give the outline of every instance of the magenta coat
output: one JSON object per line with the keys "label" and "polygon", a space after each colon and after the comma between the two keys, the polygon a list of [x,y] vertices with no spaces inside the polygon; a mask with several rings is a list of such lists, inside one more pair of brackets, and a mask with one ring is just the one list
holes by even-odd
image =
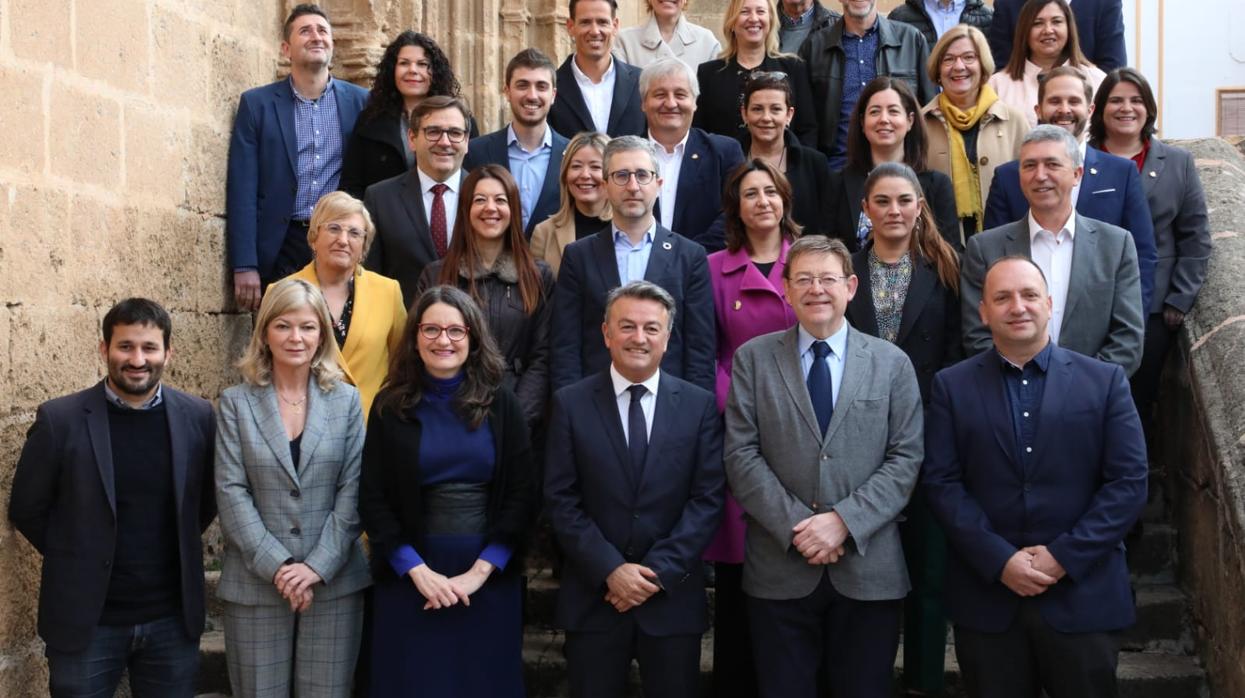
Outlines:
{"label": "magenta coat", "polygon": [[[790,242],[784,241],[779,258],[766,278],[752,263],[744,249],[734,252],[724,250],[709,255],[708,259],[715,311],[717,348],[716,359],[716,393],[719,409],[724,409],[730,385],[733,355],[739,346],[757,336],[790,328],[797,322],[794,312],[786,300],[782,280]],[[742,563],[744,558],[744,530],[743,510],[728,492],[722,524],[703,556],[705,560],[736,564]]]}

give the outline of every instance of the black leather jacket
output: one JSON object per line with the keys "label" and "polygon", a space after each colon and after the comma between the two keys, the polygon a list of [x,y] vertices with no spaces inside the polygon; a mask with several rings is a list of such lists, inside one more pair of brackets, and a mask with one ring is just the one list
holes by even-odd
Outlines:
{"label": "black leather jacket", "polygon": [[[924,5],[924,0],[906,0],[905,4],[901,5],[890,12],[887,16],[890,21],[911,24],[922,33],[931,51],[938,38],[931,19]],[[966,0],[960,19],[960,23],[976,27],[984,32],[990,26],[993,16],[993,8],[985,5],[983,0]]]}

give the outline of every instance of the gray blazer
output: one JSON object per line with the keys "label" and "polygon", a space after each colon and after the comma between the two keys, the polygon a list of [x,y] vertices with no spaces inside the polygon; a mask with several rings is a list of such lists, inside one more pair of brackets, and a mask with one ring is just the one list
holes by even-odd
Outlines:
{"label": "gray blazer", "polygon": [[[1130,375],[1139,367],[1143,348],[1144,316],[1137,254],[1131,233],[1121,228],[1076,214],[1071,275],[1059,341],[1059,347],[1119,365]],[[985,231],[969,238],[961,263],[961,313],[966,354],[973,355],[993,346],[991,335],[980,319],[979,310],[985,274],[990,264],[1001,257],[1015,255],[1031,257],[1028,216],[1022,220]]]}
{"label": "gray blazer", "polygon": [[[858,600],[901,599],[910,588],[897,522],[915,486],[924,452],[922,402],[914,369],[902,349],[849,328],[842,383],[833,416],[822,438],[798,355],[797,327],[749,340],[734,353],[731,388],[726,409],[725,463],[730,489],[746,513],[747,524],[743,587],[747,594],[766,599],[798,599],[813,592],[824,571],[839,594]],[[803,518],[832,510],[840,514],[850,532],[847,555],[837,563],[812,567],[792,544],[792,528]]]}
{"label": "gray blazer", "polygon": [[1190,310],[1206,277],[1212,247],[1204,193],[1192,156],[1188,151],[1165,144],[1156,138],[1151,138],[1150,147],[1141,172],[1141,178],[1153,220],[1158,257],[1154,280],[1154,292],[1149,313],[1161,312],[1166,304],[1186,313]]}
{"label": "gray blazer", "polygon": [[225,389],[219,400],[216,441],[216,492],[225,549],[218,595],[222,600],[249,605],[272,605],[285,603],[271,582],[279,567],[289,559],[304,562],[321,576],[325,584],[313,587],[317,599],[332,599],[358,591],[372,584],[360,539],[362,529],[357,504],[364,426],[358,391],[342,381],[325,393],[311,380],[308,388],[307,415],[301,442],[300,464],[295,469],[273,387],[242,384]]}

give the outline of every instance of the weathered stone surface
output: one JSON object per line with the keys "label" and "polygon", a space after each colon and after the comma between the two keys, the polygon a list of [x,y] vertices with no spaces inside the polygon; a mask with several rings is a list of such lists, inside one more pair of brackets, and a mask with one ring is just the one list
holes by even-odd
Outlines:
{"label": "weathered stone surface", "polygon": [[52,174],[80,183],[116,189],[121,181],[121,139],[120,106],[116,99],[106,96],[100,92],[81,89],[76,85],[58,80],[53,86],[51,96],[49,130],[56,137],[48,137]]}
{"label": "weathered stone surface", "polygon": [[0,66],[0,103],[5,105],[5,126],[0,131],[0,168],[13,169],[24,175],[41,172],[44,165],[44,125],[41,111],[44,76],[39,72],[24,68]]}
{"label": "weathered stone surface", "polygon": [[153,197],[169,205],[178,205],[184,203],[186,190],[184,170],[191,130],[184,116],[190,112],[154,109],[138,105],[128,105],[124,111],[125,133],[126,189],[128,193]]}
{"label": "weathered stone surface", "polygon": [[207,103],[211,55],[209,49],[211,32],[196,20],[161,4],[152,4],[151,9],[152,91],[159,96],[162,104],[194,110],[202,109]]}
{"label": "weathered stone surface", "polygon": [[72,4],[76,13],[75,30],[76,69],[83,75],[132,92],[146,92],[150,69],[149,42],[148,3],[136,2],[77,2]]}
{"label": "weathered stone surface", "polygon": [[68,233],[68,196],[64,191],[50,187],[7,183],[0,207],[4,212],[6,235],[0,238],[0,298],[6,302],[27,304],[57,299],[66,281],[66,267],[70,245]]}
{"label": "weathered stone surface", "polygon": [[[78,305],[18,307],[12,312],[10,356],[12,363],[11,372],[15,394],[14,408],[31,409],[48,399],[90,385],[103,375],[103,364],[97,352],[100,339],[98,323],[100,316],[95,309]],[[11,448],[21,444],[8,443]]]}
{"label": "weathered stone surface", "polygon": [[71,25],[72,3],[41,0],[11,0],[8,4],[9,14],[8,21],[11,49],[18,58],[42,62],[50,62],[66,68],[73,67],[73,38],[68,29]]}

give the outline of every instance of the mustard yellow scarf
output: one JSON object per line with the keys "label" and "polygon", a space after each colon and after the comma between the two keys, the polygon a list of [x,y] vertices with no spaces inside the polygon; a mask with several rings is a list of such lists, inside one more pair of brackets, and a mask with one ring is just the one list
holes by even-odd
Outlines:
{"label": "mustard yellow scarf", "polygon": [[975,127],[991,106],[999,99],[990,85],[982,84],[977,102],[971,109],[963,110],[955,106],[944,92],[939,94],[938,103],[947,125],[950,144],[949,152],[952,178],[958,215],[962,218],[974,217],[977,232],[981,232],[984,218],[981,182],[976,162],[969,161],[962,133]]}

